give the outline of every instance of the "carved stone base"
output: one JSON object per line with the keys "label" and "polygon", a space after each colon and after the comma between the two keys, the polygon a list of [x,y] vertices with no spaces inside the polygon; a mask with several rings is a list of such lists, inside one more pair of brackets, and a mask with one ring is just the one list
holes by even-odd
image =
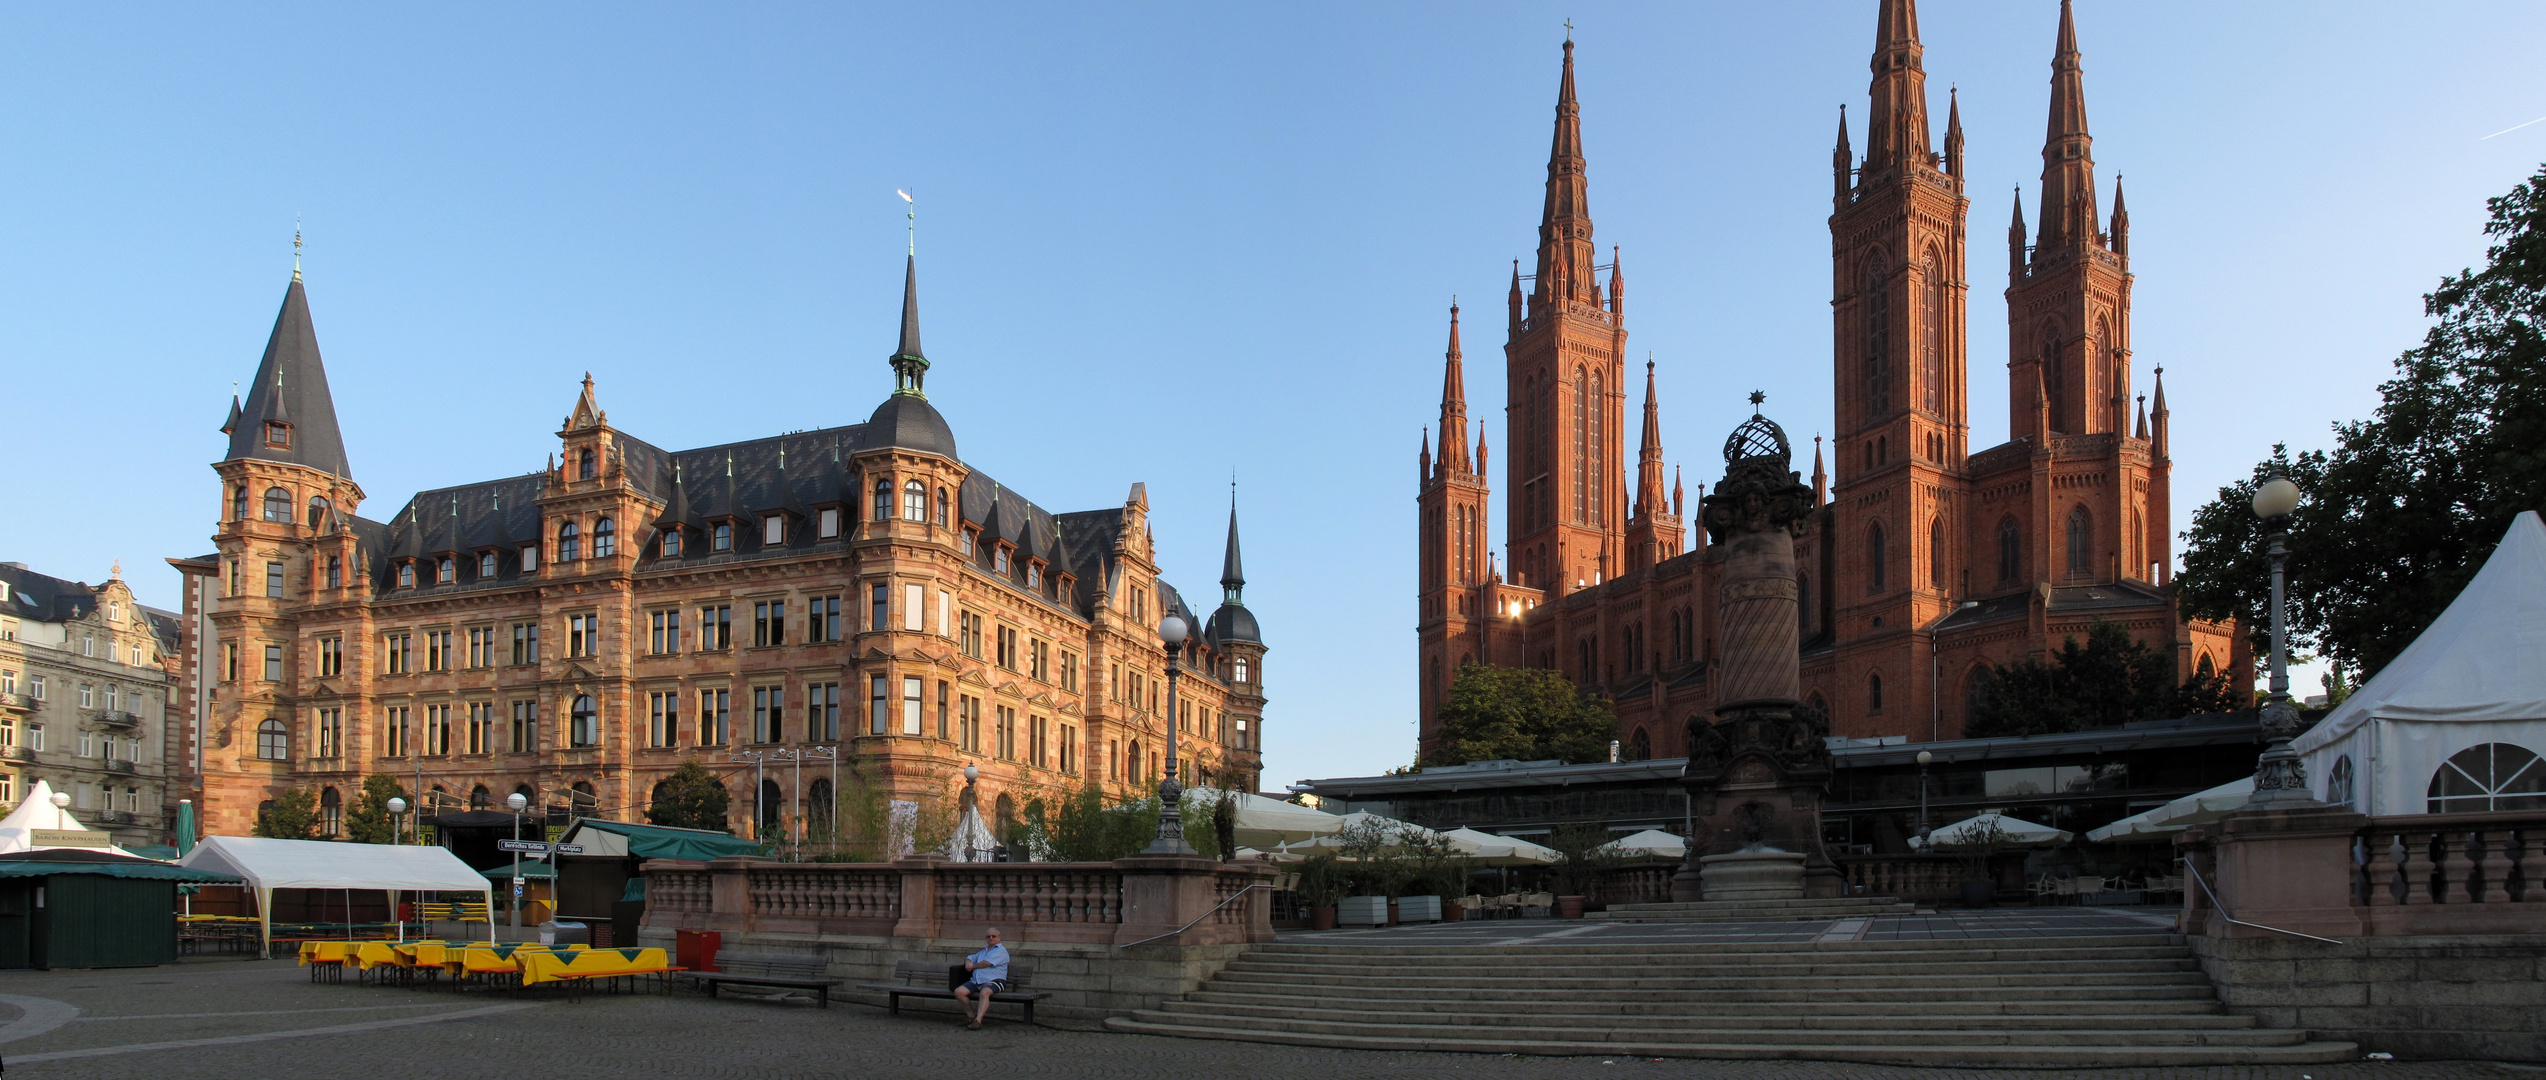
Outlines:
{"label": "carved stone base", "polygon": [[1805,897],[1805,856],[1800,853],[1769,850],[1758,850],[1700,857],[1701,900],[1711,902],[1765,900],[1797,900]]}

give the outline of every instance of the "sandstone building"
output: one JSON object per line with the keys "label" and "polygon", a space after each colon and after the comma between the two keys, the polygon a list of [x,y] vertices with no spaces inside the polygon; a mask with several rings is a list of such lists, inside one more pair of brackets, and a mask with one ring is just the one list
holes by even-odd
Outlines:
{"label": "sandstone building", "polygon": [[120,846],[163,844],[177,796],[167,790],[172,761],[182,775],[183,754],[169,722],[176,686],[172,668],[182,640],[176,615],[137,604],[116,566],[104,585],[92,586],[35,572],[14,561],[0,564],[0,805],[15,804],[39,778],[71,800],[67,809],[78,827],[110,833]]}
{"label": "sandstone building", "polygon": [[[1988,665],[2041,656],[2101,617],[2174,657],[2177,676],[2246,669],[2234,627],[2182,618],[2171,592],[2169,419],[2160,368],[2152,402],[2133,393],[2129,221],[2117,183],[2108,220],[2100,209],[2073,16],[2061,5],[2035,227],[2028,233],[2020,199],[2008,235],[2010,441],[1974,452],[1969,446],[1964,133],[1950,99],[1940,154],[1932,137],[1914,0],[1881,0],[1864,153],[1855,155],[1843,112],[1832,162],[1832,363],[1836,408],[1828,468],[1816,439],[1812,481],[1818,506],[1798,547],[1804,694],[1841,737],[1958,738]],[[1717,554],[1702,543],[1689,550],[1679,478],[1666,476],[1651,364],[1647,364],[1635,477],[1624,472],[1628,380],[1625,284],[1619,259],[1597,263],[1571,41],[1566,43],[1534,275],[1514,266],[1507,305],[1506,562],[1498,568],[1487,544],[1491,489],[1482,425],[1470,450],[1458,311],[1452,308],[1437,459],[1427,443],[1420,460],[1420,670],[1423,752],[1433,749],[1439,704],[1462,662],[1545,667],[1616,698],[1627,757],[1682,756],[1685,724],[1716,705],[1708,669],[1718,650]]]}
{"label": "sandstone building", "polygon": [[[358,516],[366,494],[352,477],[297,269],[248,396],[231,405],[214,554],[171,561],[189,574],[185,653],[207,832],[247,833],[260,804],[291,788],[314,789],[330,832],[368,774],[388,773],[442,807],[487,807],[518,790],[537,805],[623,820],[639,819],[659,779],[692,757],[725,774],[738,831],[772,837],[820,827],[834,805],[827,750],[901,800],[951,796],[967,763],[981,766],[980,805],[1004,817],[1030,797],[1094,784],[1114,797],[1150,790],[1176,724],[1185,782],[1257,784],[1263,728],[1264,645],[1243,600],[1236,518],[1231,514],[1220,605],[1203,621],[1157,572],[1142,484],[1118,507],[1053,514],[959,457],[952,429],[925,395],[914,258],[907,275],[892,391],[864,422],[671,452],[612,426],[587,375],[546,468],[419,493],[381,520]],[[1175,716],[1167,715],[1159,621],[1172,612],[1194,624]],[[738,756],[771,761],[762,784]],[[796,787],[792,755],[809,754]]]}

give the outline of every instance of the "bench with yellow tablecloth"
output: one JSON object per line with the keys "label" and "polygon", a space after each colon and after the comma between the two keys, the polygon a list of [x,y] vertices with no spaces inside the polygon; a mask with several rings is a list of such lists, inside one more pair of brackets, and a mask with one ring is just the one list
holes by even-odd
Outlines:
{"label": "bench with yellow tablecloth", "polygon": [[523,974],[522,960],[527,956],[556,952],[580,951],[589,948],[583,945],[553,946],[530,943],[500,943],[496,944],[472,944],[458,954],[456,966],[451,963],[451,954],[445,953],[445,966],[455,974],[482,982],[503,983],[519,977]]}
{"label": "bench with yellow tablecloth", "polygon": [[311,982],[340,982],[344,965],[353,958],[361,942],[349,941],[305,940],[299,944],[297,963],[301,966],[309,968]]}
{"label": "bench with yellow tablecloth", "polygon": [[669,974],[671,967],[666,951],[660,948],[586,948],[567,951],[524,953],[517,956],[524,987],[555,982],[577,983],[590,979]]}

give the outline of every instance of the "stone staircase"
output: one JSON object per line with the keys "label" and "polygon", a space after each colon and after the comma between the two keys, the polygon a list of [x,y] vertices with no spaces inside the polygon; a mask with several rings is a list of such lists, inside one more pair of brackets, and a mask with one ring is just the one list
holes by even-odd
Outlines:
{"label": "stone staircase", "polygon": [[1671,902],[1613,905],[1604,911],[1586,913],[1582,918],[1592,921],[1641,923],[1724,922],[1753,922],[1836,919],[1921,913],[1915,904],[1886,897],[1853,897],[1849,898],[1759,901]]}
{"label": "stone staircase", "polygon": [[2325,1063],[2355,1058],[2354,1043],[2311,1041],[2307,1032],[2259,1028],[2251,1017],[2227,1015],[2187,948],[2165,935],[1775,943],[1380,945],[1280,943],[1255,947],[1190,995],[1107,1021],[1113,1031],[1373,1050],[1744,1059],[1798,1059],[1936,1066],[2122,1066]]}

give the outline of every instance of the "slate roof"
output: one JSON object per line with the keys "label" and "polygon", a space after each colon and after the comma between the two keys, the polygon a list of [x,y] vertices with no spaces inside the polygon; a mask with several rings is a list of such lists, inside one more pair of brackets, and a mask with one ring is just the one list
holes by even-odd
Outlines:
{"label": "slate roof", "polygon": [[62,622],[81,617],[94,610],[97,602],[95,589],[83,583],[56,578],[13,565],[0,565],[0,580],[10,584],[11,601],[0,605],[0,609],[19,618],[43,622]]}
{"label": "slate roof", "polygon": [[[234,400],[233,411],[224,428],[231,438],[227,459],[261,459],[303,465],[347,478],[351,475],[302,281],[296,275],[289,284],[266,348],[243,405]],[[292,424],[291,445],[285,449],[268,446],[264,425],[271,419]]]}

